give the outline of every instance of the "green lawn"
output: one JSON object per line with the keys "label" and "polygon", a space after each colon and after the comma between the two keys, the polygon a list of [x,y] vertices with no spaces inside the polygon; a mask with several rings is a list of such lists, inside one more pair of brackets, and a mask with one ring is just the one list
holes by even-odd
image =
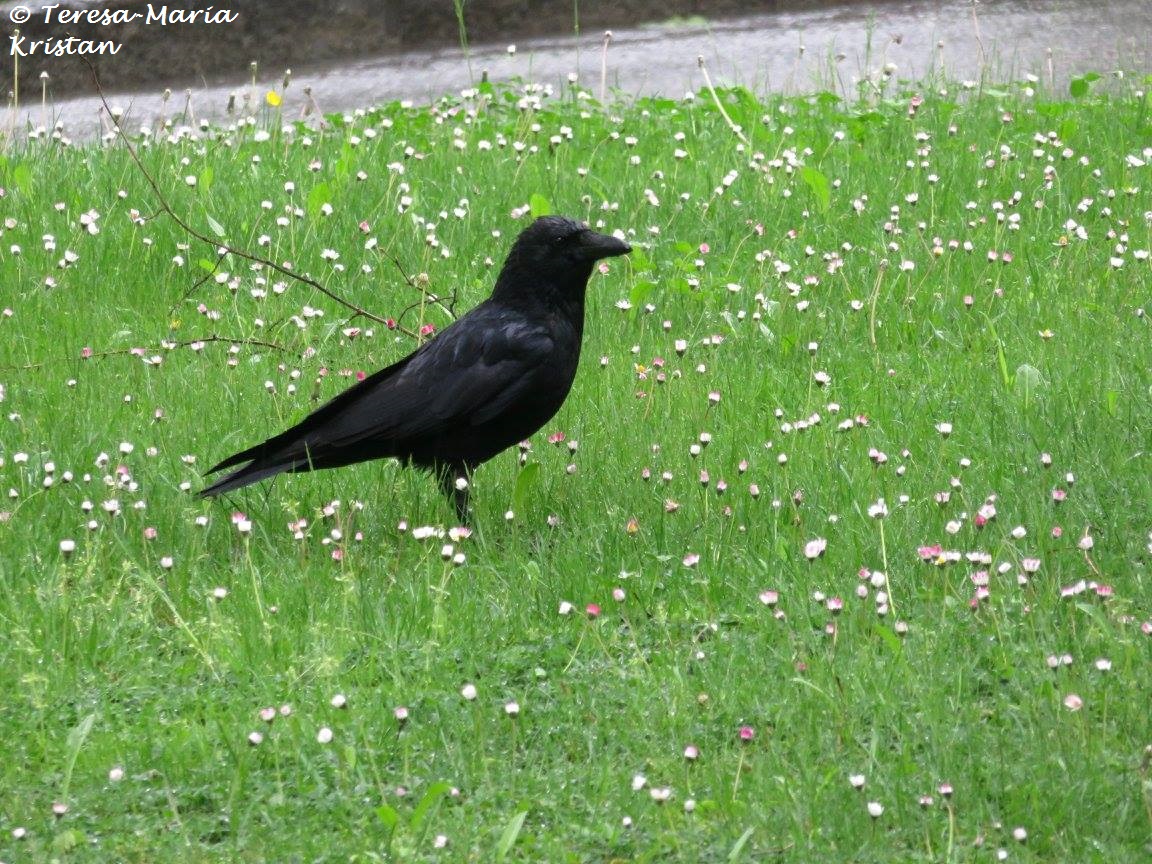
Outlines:
{"label": "green lawn", "polygon": [[[1152,855],[1152,437],[1152,279],[1152,121],[1148,79],[1074,84],[1074,97],[1023,83],[996,88],[886,83],[849,102],[828,93],[763,101],[740,89],[719,92],[734,132],[706,90],[690,101],[649,99],[603,107],[575,90],[502,89],[333,117],[323,130],[298,127],[268,108],[251,123],[131,134],[141,160],[172,209],[197,231],[309,275],[335,296],[399,325],[393,330],[278,272],[194,239],[169,216],[124,145],[21,138],[0,155],[0,723],[0,861],[513,861],[1130,862]],[[521,458],[507,452],[476,472],[472,536],[461,536],[432,479],[385,463],[280,478],[215,502],[195,499],[205,467],[295,421],[354,380],[412,351],[415,332],[479,303],[529,212],[558,211],[628,237],[636,249],[591,279],[582,369],[566,405]]]}

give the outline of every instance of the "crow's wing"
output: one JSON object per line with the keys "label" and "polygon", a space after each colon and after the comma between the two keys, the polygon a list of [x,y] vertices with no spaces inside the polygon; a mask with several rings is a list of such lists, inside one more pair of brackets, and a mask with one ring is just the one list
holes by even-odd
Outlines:
{"label": "crow's wing", "polygon": [[235,454],[212,468],[208,473],[250,462],[245,468],[204,490],[208,495],[287,470],[297,470],[306,465],[339,464],[390,455],[403,457],[419,447],[421,441],[466,430],[554,393],[542,393],[539,371],[555,363],[575,365],[576,358],[556,357],[555,338],[546,321],[533,321],[490,302],[471,311],[408,357],[376,373],[330,400],[295,426],[260,444]]}
{"label": "crow's wing", "polygon": [[472,320],[462,319],[415,353],[404,365],[377,381],[367,379],[320,410],[328,415],[315,429],[306,431],[304,443],[314,455],[322,447],[341,448],[372,440],[401,442],[479,425],[513,409],[519,403],[539,397],[534,372],[551,359],[556,343],[546,326],[517,318],[508,320],[487,309]]}

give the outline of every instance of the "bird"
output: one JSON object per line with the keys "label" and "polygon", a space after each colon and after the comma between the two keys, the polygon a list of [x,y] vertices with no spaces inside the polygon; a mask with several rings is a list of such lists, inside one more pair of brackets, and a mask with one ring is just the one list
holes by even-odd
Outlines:
{"label": "bird", "polygon": [[557,413],[572,388],[581,350],[587,284],[598,260],[630,253],[629,243],[592,230],[583,222],[551,214],[535,219],[514,241],[489,297],[407,356],[346,389],[287,430],[224,459],[207,471],[207,476],[229,468],[237,469],[198,492],[201,498],[219,495],[285,472],[304,472],[387,458],[431,472],[452,502],[461,523],[468,523],[470,483],[475,469],[501,452],[529,438]]}

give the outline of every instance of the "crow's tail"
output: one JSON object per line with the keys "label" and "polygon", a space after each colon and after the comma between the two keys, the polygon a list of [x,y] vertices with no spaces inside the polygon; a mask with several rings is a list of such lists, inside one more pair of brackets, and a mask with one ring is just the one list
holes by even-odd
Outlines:
{"label": "crow's tail", "polygon": [[293,470],[295,466],[292,462],[271,464],[254,461],[242,468],[224,477],[197,493],[199,497],[210,497],[252,484],[285,471]]}

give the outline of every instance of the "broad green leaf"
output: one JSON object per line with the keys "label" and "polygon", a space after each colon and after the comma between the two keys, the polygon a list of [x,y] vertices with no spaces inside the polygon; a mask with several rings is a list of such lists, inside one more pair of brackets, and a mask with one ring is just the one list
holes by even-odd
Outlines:
{"label": "broad green leaf", "polygon": [[530,197],[529,202],[532,218],[535,218],[552,214],[552,206],[548,199],[538,193],[533,193]]}
{"label": "broad green leaf", "polygon": [[206,191],[211,187],[214,181],[214,169],[210,166],[205,166],[201,171],[198,178],[198,185],[201,190]]}
{"label": "broad green leaf", "polygon": [[902,650],[903,644],[901,640],[893,630],[881,624],[874,624],[874,631],[879,635],[888,648],[894,653],[898,653]]}
{"label": "broad green leaf", "polygon": [[524,510],[526,502],[531,490],[538,481],[540,473],[540,464],[536,462],[531,462],[522,468],[517,477],[513,495],[513,511],[520,511]]}
{"label": "broad green leaf", "polygon": [[325,182],[320,182],[313,187],[309,193],[307,200],[307,210],[310,216],[315,217],[320,215],[321,207],[325,204],[330,202],[331,195],[329,185]]}
{"label": "broad green leaf", "polygon": [[452,787],[448,782],[440,781],[431,785],[414,810],[410,820],[410,827],[413,832],[418,831],[423,822],[427,817],[434,806],[438,804],[441,799],[450,793]]}
{"label": "broad green leaf", "polygon": [[827,211],[830,205],[830,185],[826,175],[817,169],[810,166],[803,166],[800,171],[801,178],[817,198],[822,210]]}
{"label": "broad green leaf", "polygon": [[1011,389],[1014,383],[1013,377],[1008,369],[1007,358],[1004,349],[1003,342],[1000,340],[991,318],[985,313],[984,318],[988,330],[992,338],[996,344],[997,362],[1001,377],[1002,383],[1005,389]]}
{"label": "broad green leaf", "polygon": [[501,862],[505,861],[509,852],[517,840],[529,811],[523,809],[513,817],[503,831],[497,844],[495,860]]}
{"label": "broad green leaf", "polygon": [[78,753],[89,735],[96,719],[96,715],[93,713],[84,717],[78,725],[68,732],[67,740],[67,746],[70,753]]}
{"label": "broad green leaf", "polygon": [[1078,99],[1088,95],[1092,83],[1099,80],[1101,76],[1097,73],[1093,72],[1088,72],[1082,76],[1072,79],[1069,86],[1070,92],[1073,97]]}
{"label": "broad green leaf", "polygon": [[1047,117],[1061,117],[1068,113],[1072,104],[1066,101],[1059,102],[1037,102],[1035,106],[1036,113],[1040,116]]}
{"label": "broad green leaf", "polygon": [[206,215],[206,220],[211,231],[217,236],[221,238],[226,238],[226,233],[224,227],[210,215]]}
{"label": "broad green leaf", "polygon": [[348,154],[338,159],[335,163],[333,170],[334,176],[340,181],[346,181],[351,174],[354,162],[352,154]]}
{"label": "broad green leaf", "polygon": [[23,192],[27,191],[31,183],[31,171],[26,163],[19,163],[13,170],[12,176],[13,178],[13,186]]}
{"label": "broad green leaf", "polygon": [[787,357],[791,355],[796,346],[797,340],[794,333],[785,333],[781,336],[780,343],[780,356]]}
{"label": "broad green leaf", "polygon": [[1106,615],[1101,611],[1101,607],[1097,605],[1088,603],[1079,602],[1074,605],[1077,610],[1091,619],[1100,629],[1104,633],[1110,632],[1112,628]]}
{"label": "broad green leaf", "polygon": [[628,259],[631,268],[634,273],[649,272],[653,267],[651,260],[642,248],[634,246],[631,254]]}
{"label": "broad green leaf", "polygon": [[395,831],[401,820],[399,813],[394,808],[387,804],[381,804],[375,811],[377,816],[380,820],[390,831]]}
{"label": "broad green leaf", "polygon": [[54,837],[52,841],[52,848],[57,852],[66,853],[77,848],[85,843],[85,835],[76,829],[68,829],[61,832]]}
{"label": "broad green leaf", "polygon": [[1119,404],[1119,392],[1114,389],[1108,389],[1105,393],[1105,406],[1108,414],[1113,417],[1117,416]]}
{"label": "broad green leaf", "polygon": [[643,304],[647,302],[648,298],[656,287],[656,283],[646,280],[639,280],[634,285],[629,295],[629,299],[632,305],[634,310],[640,308]]}
{"label": "broad green leaf", "polygon": [[1014,384],[1017,394],[1026,402],[1030,402],[1040,388],[1046,383],[1038,369],[1028,364],[1022,364],[1015,370]]}
{"label": "broad green leaf", "polygon": [[736,842],[729,853],[727,860],[729,864],[733,864],[739,860],[742,854],[744,847],[753,834],[754,829],[750,826]]}
{"label": "broad green leaf", "polygon": [[71,779],[79,753],[92,730],[96,717],[94,712],[84,717],[76,727],[69,731],[66,741],[67,748],[65,769],[61,789],[61,799],[67,799]]}

